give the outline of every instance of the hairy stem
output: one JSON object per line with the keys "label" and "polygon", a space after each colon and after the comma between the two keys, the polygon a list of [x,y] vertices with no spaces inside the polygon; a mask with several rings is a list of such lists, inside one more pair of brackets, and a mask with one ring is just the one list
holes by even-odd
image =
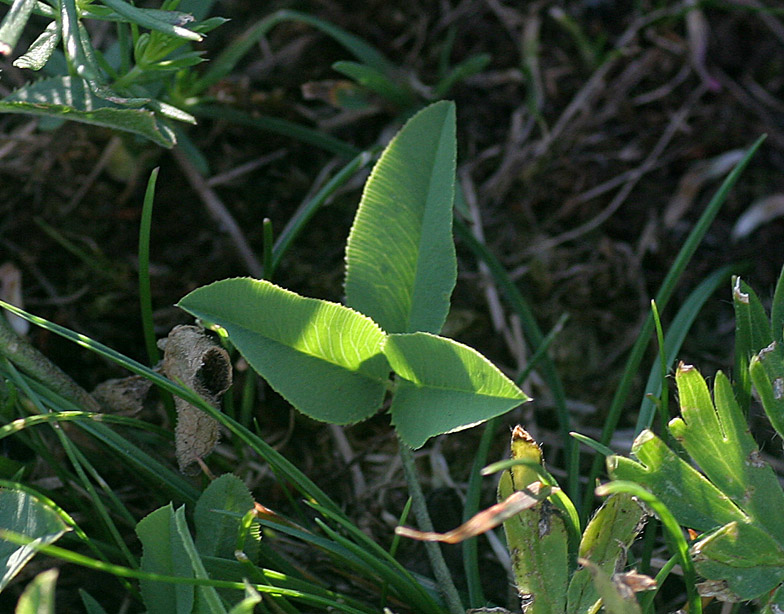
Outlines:
{"label": "hairy stem", "polygon": [[93,397],[70,377],[27,341],[15,332],[0,311],[0,354],[7,358],[24,372],[43,383],[79,408],[88,411],[101,411],[100,407]]}
{"label": "hairy stem", "polygon": [[[434,530],[427,508],[425,498],[420,484],[418,480],[412,450],[404,443],[399,440],[399,451],[409,491],[412,501],[412,505],[420,530],[430,532]],[[423,542],[439,588],[451,614],[465,614],[465,609],[462,604],[451,575],[448,569],[439,545],[434,542]]]}

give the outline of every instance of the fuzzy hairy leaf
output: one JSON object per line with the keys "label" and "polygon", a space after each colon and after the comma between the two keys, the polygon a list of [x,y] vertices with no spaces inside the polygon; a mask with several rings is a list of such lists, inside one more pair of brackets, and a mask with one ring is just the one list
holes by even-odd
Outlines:
{"label": "fuzzy hairy leaf", "polygon": [[231,341],[252,367],[280,394],[301,412],[317,420],[340,424],[354,423],[370,417],[381,405],[388,381],[389,365],[380,350],[385,334],[372,320],[353,310],[338,304],[316,299],[306,298],[267,282],[243,277],[216,282],[193,291],[179,302],[178,306],[195,316],[225,328]]}
{"label": "fuzzy hairy leaf", "polygon": [[368,179],[347,243],[345,288],[348,305],[374,319],[387,333],[440,332],[449,310],[450,297],[456,281],[456,259],[452,231],[452,221],[455,184],[456,146],[455,108],[454,103],[442,101],[429,106],[410,119],[385,150]]}
{"label": "fuzzy hairy leaf", "polygon": [[393,334],[387,338],[383,351],[394,371],[399,377],[391,408],[392,421],[402,440],[412,448],[420,448],[430,437],[467,428],[510,410],[529,399],[513,382],[476,350],[447,338],[421,332],[409,334]]}
{"label": "fuzzy hairy leaf", "polygon": [[731,600],[757,599],[784,580],[784,528],[780,521],[780,512],[784,505],[784,494],[772,469],[762,459],[759,449],[749,432],[745,417],[736,399],[729,381],[721,372],[717,373],[712,399],[705,380],[694,367],[681,364],[676,373],[682,416],[669,422],[669,430],[703,472],[704,476],[678,457],[650,433],[644,430],[631,450],[644,465],[616,457],[607,460],[612,478],[633,480],[649,488],[671,511],[680,524],[709,533],[692,546],[691,553],[697,572],[708,579],[711,586],[724,586],[723,598]]}
{"label": "fuzzy hairy leaf", "polygon": [[[141,565],[143,571],[172,576],[193,577],[186,553],[174,525],[174,508],[169,504],[152,512],[137,523],[136,532],[143,546]],[[142,596],[150,614],[189,614],[193,610],[194,598],[194,585],[175,585],[148,580],[140,580],[140,587]]]}
{"label": "fuzzy hairy leaf", "polygon": [[764,409],[772,425],[780,436],[784,436],[784,351],[779,343],[773,343],[753,357],[749,368],[751,379],[758,393]]}
{"label": "fuzzy hairy leaf", "polygon": [[700,531],[709,531],[729,522],[743,519],[744,515],[730,499],[700,473],[669,449],[665,443],[647,428],[635,439],[631,451],[636,460],[619,456],[607,457],[607,469],[612,479],[635,482],[645,486],[664,502],[681,525]]}
{"label": "fuzzy hairy leaf", "polygon": [[[579,556],[593,564],[602,572],[611,577],[625,562],[626,552],[645,524],[646,513],[640,503],[627,493],[619,493],[608,498],[592,518],[583,533],[579,550]],[[594,613],[599,610],[602,595],[598,589],[595,573],[585,565],[574,573],[568,587],[568,597],[567,614],[581,614]]]}
{"label": "fuzzy hairy leaf", "polygon": [[[237,548],[237,539],[240,521],[240,517],[254,507],[254,500],[244,482],[234,474],[224,474],[211,482],[198,500],[194,514],[194,520],[196,536],[196,547],[201,555],[234,559],[234,553]],[[258,541],[249,537],[243,545],[243,551],[254,561],[259,548]]]}
{"label": "fuzzy hairy leaf", "polygon": [[[524,510],[504,523],[504,529],[511,558],[516,587],[521,598],[522,610],[525,614],[563,614],[566,606],[568,573],[568,541],[566,525],[558,509],[545,499],[531,508]],[[517,465],[501,473],[498,489],[498,500],[502,501],[516,491],[524,489],[536,477],[536,471],[524,465]],[[519,426],[513,430],[511,442],[512,458],[542,464],[542,456],[540,446]]]}
{"label": "fuzzy hairy leaf", "polygon": [[752,356],[770,344],[773,340],[769,321],[763,305],[754,291],[738,277],[733,277],[732,293],[735,316],[735,371],[736,375],[735,390],[740,405],[747,411],[751,400],[751,382],[749,376],[749,362]]}

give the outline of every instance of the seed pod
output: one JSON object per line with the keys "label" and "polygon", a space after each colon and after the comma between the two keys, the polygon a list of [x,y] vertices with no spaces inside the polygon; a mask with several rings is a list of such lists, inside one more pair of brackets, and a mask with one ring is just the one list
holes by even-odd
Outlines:
{"label": "seed pod", "polygon": [[[176,326],[167,338],[157,343],[164,352],[162,371],[168,378],[179,382],[192,389],[214,407],[218,409],[220,398],[232,384],[232,367],[228,353],[209,338],[202,329],[195,326]],[[180,398],[174,397],[178,417],[175,433],[176,455],[181,472],[194,476],[199,471],[198,462],[213,450],[219,439],[219,425],[212,417]]]}

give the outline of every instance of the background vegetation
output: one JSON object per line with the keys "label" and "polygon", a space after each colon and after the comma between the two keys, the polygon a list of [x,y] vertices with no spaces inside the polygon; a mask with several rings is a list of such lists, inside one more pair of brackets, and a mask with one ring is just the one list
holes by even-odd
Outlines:
{"label": "background vegetation", "polygon": [[[782,188],[784,18],[775,10],[750,2],[673,3],[608,1],[501,3],[494,0],[453,2],[369,2],[358,5],[336,2],[266,3],[218,2],[212,12],[231,19],[195,46],[213,59],[253,23],[280,8],[294,8],[354,33],[383,52],[400,70],[399,77],[418,102],[447,96],[457,104],[458,176],[481,241],[499,259],[530,303],[545,332],[569,315],[549,352],[563,380],[573,430],[598,438],[631,346],[673,259],[721,178],[760,134],[769,134],[712,225],[662,317],[666,325],[694,287],[725,264],[743,276],[767,305],[784,259]],[[146,358],[137,291],[138,235],[146,179],[152,166],[161,166],[152,226],[150,267],[156,332],[159,337],[190,317],[172,306],[190,290],[215,280],[253,273],[223,221],[215,218],[216,201],[225,206],[259,259],[263,251],[264,217],[279,234],[298,209],[350,158],[286,135],[233,122],[231,112],[289,120],[335,137],[358,151],[385,144],[400,124],[401,103],[364,91],[365,103],[351,106],[337,95],[351,87],[331,64],[353,58],[330,37],[306,24],[285,21],[269,31],[230,75],[205,92],[216,111],[185,131],[210,168],[202,181],[185,155],[103,128],[74,123],[57,125],[23,115],[0,115],[0,260],[12,262],[22,271],[25,308],[144,362]],[[340,504],[355,523],[382,545],[388,545],[408,495],[386,416],[341,431],[306,419],[262,384],[254,389],[253,415],[264,438]],[[476,348],[510,373],[518,373],[530,357],[517,320],[464,240],[457,237],[459,279],[445,333]],[[306,295],[340,302],[345,242],[365,177],[360,174],[335,193],[297,239],[277,269],[275,282]],[[473,430],[439,439],[417,454],[437,529],[448,530],[459,524],[470,464],[481,433]],[[728,280],[702,310],[679,355],[706,375],[732,369],[734,319]],[[504,417],[488,456],[493,461],[507,455],[506,427],[521,423],[542,445],[552,474],[567,480],[552,391],[535,372],[522,387],[535,400]],[[290,510],[290,494],[264,464],[225,445],[209,460],[214,472],[234,471],[244,479],[259,502],[273,510]],[[125,372],[45,331],[32,328],[31,341],[87,389]],[[628,452],[648,367],[636,380],[610,447]],[[116,491],[136,519],[164,503],[131,482]],[[505,603],[508,583],[488,547],[482,553],[487,595]],[[16,54],[0,62],[0,93],[4,97],[31,77],[11,64]],[[780,444],[771,442],[769,425],[750,414],[767,461],[780,468]],[[58,610],[69,611],[86,571],[61,576]],[[402,541],[398,559],[415,571],[429,573],[418,544]],[[450,68],[477,56],[479,70],[436,92]],[[3,440],[5,457],[29,463],[29,451]],[[115,36],[108,22],[89,23],[93,40]],[[53,476],[43,461],[29,481],[42,486]],[[105,471],[122,483],[124,468],[107,457]],[[0,609],[9,608],[19,594],[10,589],[0,596]],[[496,484],[486,481],[482,502],[494,502]],[[684,597],[676,586],[668,598],[680,605]],[[460,552],[448,550],[457,576]],[[591,458],[584,454],[580,474],[586,476]],[[162,425],[164,418],[153,411],[147,419]],[[40,569],[30,566],[18,586]],[[291,556],[306,556],[291,542]],[[656,357],[653,344],[644,365]]]}

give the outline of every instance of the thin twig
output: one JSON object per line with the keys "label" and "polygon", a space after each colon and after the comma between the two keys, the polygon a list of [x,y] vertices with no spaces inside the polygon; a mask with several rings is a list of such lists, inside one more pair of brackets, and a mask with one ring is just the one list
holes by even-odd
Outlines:
{"label": "thin twig", "polygon": [[255,256],[239,226],[214,190],[209,187],[206,181],[178,146],[172,152],[173,156],[193,188],[197,193],[210,214],[218,223],[220,228],[230,236],[239,255],[252,275],[261,279],[263,275],[263,267]]}
{"label": "thin twig", "polygon": [[[412,505],[420,530],[429,532],[433,532],[434,528],[428,512],[424,495],[418,479],[412,450],[403,442],[399,440],[399,453],[402,463],[410,495],[412,499]],[[432,542],[425,542],[424,544],[436,581],[451,614],[465,614],[465,609],[462,604],[451,575],[444,559],[439,544]]]}
{"label": "thin twig", "polygon": [[688,116],[693,106],[708,89],[702,84],[692,94],[686,102],[673,117],[664,133],[643,162],[630,176],[607,207],[596,216],[587,222],[569,231],[545,241],[536,244],[530,251],[542,252],[550,250],[559,245],[577,238],[599,227],[612,216],[627,198],[640,179],[656,166],[656,162]]}

